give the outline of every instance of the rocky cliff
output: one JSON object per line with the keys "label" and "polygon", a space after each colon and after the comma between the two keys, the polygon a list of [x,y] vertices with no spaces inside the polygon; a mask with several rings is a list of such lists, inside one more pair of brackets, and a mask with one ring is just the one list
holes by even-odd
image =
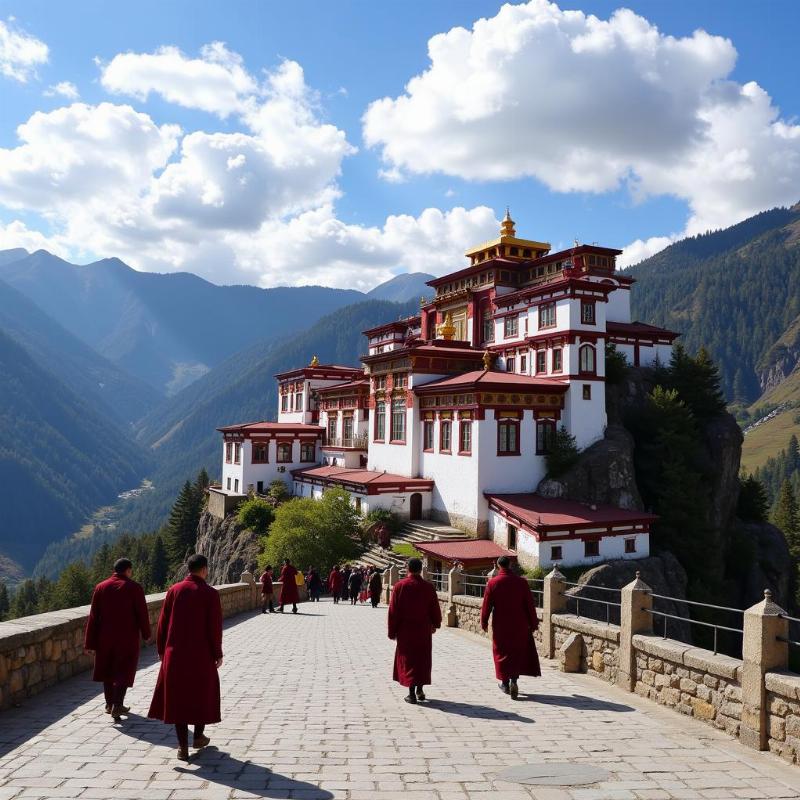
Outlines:
{"label": "rocky cliff", "polygon": [[206,555],[209,560],[209,581],[215,585],[238,582],[243,571],[255,572],[257,568],[258,536],[238,523],[234,515],[230,515],[222,520],[204,511],[199,523],[197,534],[196,552]]}

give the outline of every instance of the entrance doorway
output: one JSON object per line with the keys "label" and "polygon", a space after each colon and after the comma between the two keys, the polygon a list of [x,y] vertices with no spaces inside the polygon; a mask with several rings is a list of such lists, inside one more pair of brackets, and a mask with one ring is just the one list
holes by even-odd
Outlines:
{"label": "entrance doorway", "polygon": [[410,498],[410,520],[418,520],[422,519],[422,495],[419,493],[413,493]]}

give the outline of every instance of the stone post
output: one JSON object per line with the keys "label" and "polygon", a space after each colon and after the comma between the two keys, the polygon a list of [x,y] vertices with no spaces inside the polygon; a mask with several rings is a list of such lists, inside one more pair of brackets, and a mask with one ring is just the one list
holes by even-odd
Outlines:
{"label": "stone post", "polygon": [[455,596],[463,593],[464,587],[464,574],[460,565],[456,564],[448,574],[448,606],[446,624],[449,627],[458,627],[458,618],[454,598]]}
{"label": "stone post", "polygon": [[636,655],[632,639],[635,634],[652,633],[652,615],[648,613],[652,606],[651,588],[641,580],[638,570],[635,580],[621,589],[619,660],[617,675],[617,684],[628,691],[634,691],[637,676]]}
{"label": "stone post", "polygon": [[385,588],[386,586],[385,602],[388,604],[391,597],[391,593],[392,587],[400,580],[399,569],[396,565],[393,565],[386,570],[386,579]]}
{"label": "stone post", "polygon": [[788,642],[779,641],[777,637],[787,638],[789,623],[782,608],[773,602],[771,592],[765,589],[764,600],[748,609],[744,613],[743,636],[743,663],[741,677],[742,699],[742,716],[739,739],[743,744],[757,750],[766,750],[768,737],[765,674],[769,671],[788,669]]}
{"label": "stone post", "polygon": [[421,572],[421,576],[423,580],[428,581],[429,579],[429,572],[427,559],[423,560],[423,564]]}
{"label": "stone post", "polygon": [[259,588],[254,575],[248,571],[243,571],[240,576],[240,583],[248,584],[249,594],[247,610],[258,607],[259,601]]}
{"label": "stone post", "polygon": [[241,583],[247,583],[251,584],[255,582],[254,574],[248,571],[243,571],[245,572],[241,573],[240,580]]}
{"label": "stone post", "polygon": [[553,659],[555,652],[555,641],[554,626],[552,620],[552,615],[565,610],[567,601],[564,594],[566,590],[565,577],[555,565],[553,569],[544,579],[543,597],[542,632],[542,645],[545,657]]}

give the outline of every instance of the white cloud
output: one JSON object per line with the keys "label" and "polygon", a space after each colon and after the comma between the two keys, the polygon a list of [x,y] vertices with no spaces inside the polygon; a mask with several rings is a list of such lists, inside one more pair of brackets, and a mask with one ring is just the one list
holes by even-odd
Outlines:
{"label": "white cloud", "polygon": [[363,119],[365,142],[381,151],[386,175],[442,173],[472,180],[535,178],[556,192],[607,192],[627,185],[637,198],[670,194],[686,201],[690,211],[686,234],[732,224],[766,207],[796,202],[800,180],[800,126],[781,120],[767,93],[754,83],[741,85],[729,79],[737,54],[731,41],[699,30],[684,39],[665,35],[645,19],[623,8],[605,21],[579,11],[564,11],[545,0],[533,0],[525,5],[504,5],[494,18],[477,20],[471,30],[458,27],[429,39],[429,69],[411,79],[400,97],[379,99],[368,107]]}
{"label": "white cloud", "polygon": [[0,20],[0,74],[23,83],[35,75],[37,66],[47,63],[49,51],[47,45],[39,39]]}
{"label": "white cloud", "polygon": [[79,93],[77,88],[74,83],[67,81],[63,81],[49,87],[43,93],[45,96],[50,97],[60,96],[70,100],[77,100],[79,97]]}
{"label": "white cloud", "polygon": [[671,236],[657,236],[651,237],[645,240],[638,239],[624,247],[623,254],[616,259],[617,268],[623,269],[632,266],[662,250],[676,241],[679,237],[675,235]]}
{"label": "white cloud", "polygon": [[109,92],[128,95],[144,101],[151,92],[159,94],[167,101],[186,107],[206,111],[224,117],[244,110],[246,99],[257,91],[257,83],[244,67],[241,57],[227,49],[223,42],[215,42],[203,47],[199,58],[190,58],[175,47],[163,47],[151,54],[127,53],[116,55],[109,64],[102,68],[101,83]]}
{"label": "white cloud", "polygon": [[63,257],[68,257],[70,249],[60,238],[46,235],[37,230],[28,228],[25,223],[19,220],[14,220],[6,224],[0,222],[0,250],[23,248],[31,252],[42,249]]}

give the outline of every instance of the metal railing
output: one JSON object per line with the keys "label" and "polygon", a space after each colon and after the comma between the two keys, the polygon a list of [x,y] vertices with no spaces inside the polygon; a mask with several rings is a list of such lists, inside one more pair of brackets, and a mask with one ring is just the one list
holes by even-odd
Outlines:
{"label": "metal railing", "polygon": [[[663,620],[662,638],[668,639],[668,620],[677,620],[686,624],[700,626],[705,629],[713,629],[713,653],[717,655],[719,648],[719,630],[739,635],[743,635],[743,628],[736,628],[693,618],[689,616],[682,616],[652,609],[641,609],[655,617]],[[651,597],[655,600],[667,601],[678,604],[684,604],[695,608],[708,609],[743,615],[745,610],[688,600],[650,593]]]}
{"label": "metal railing", "polygon": [[528,584],[534,597],[536,608],[542,608],[544,604],[544,579],[525,578]]}
{"label": "metal railing", "polygon": [[449,585],[449,578],[447,572],[428,572],[427,577],[430,582],[432,582],[437,592],[447,592]]}
{"label": "metal railing", "polygon": [[[779,641],[784,642],[792,646],[800,648],[800,641],[791,639],[790,637],[783,637],[779,636],[775,638]],[[784,614],[782,614],[781,617],[791,624],[793,623],[800,624],[800,618],[794,617]]]}
{"label": "metal railing", "polygon": [[368,445],[368,435],[361,435],[350,437],[334,437],[324,436],[322,447],[338,447],[356,449],[366,449]]}
{"label": "metal railing", "polygon": [[475,597],[483,597],[489,577],[486,575],[479,575],[465,574],[463,580],[464,595]]}
{"label": "metal railing", "polygon": [[[621,605],[621,595],[619,600],[615,601],[583,596],[567,591],[561,594],[566,598],[568,606],[570,602],[575,602],[575,612],[576,616],[581,617],[581,603],[588,604],[595,604],[603,606],[605,610],[605,622],[611,625],[611,609],[615,608],[619,609]],[[620,594],[621,589],[569,582],[564,582],[564,585],[586,591],[599,591]],[[593,616],[589,616],[590,619],[598,619]]]}

